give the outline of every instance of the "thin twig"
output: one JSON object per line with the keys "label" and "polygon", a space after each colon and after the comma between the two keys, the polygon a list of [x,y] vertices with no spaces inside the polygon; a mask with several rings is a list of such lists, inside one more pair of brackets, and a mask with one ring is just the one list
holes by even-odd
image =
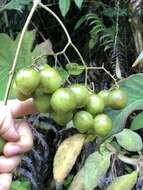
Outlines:
{"label": "thin twig", "polygon": [[104,66],[103,64],[101,67],[88,67],[85,69],[90,70],[104,70],[104,72],[105,72],[111,77],[115,84],[117,88],[119,88],[119,84],[118,84],[116,79]]}
{"label": "thin twig", "polygon": [[16,51],[14,59],[12,66],[12,68],[10,72],[8,83],[6,89],[4,99],[4,105],[8,104],[7,103],[7,101],[10,89],[12,82],[12,81],[14,74],[17,63],[18,58],[21,46],[23,41],[24,35],[30,22],[33,15],[37,7],[40,2],[40,0],[34,0],[33,2],[33,6],[26,21],[21,34],[20,37]]}

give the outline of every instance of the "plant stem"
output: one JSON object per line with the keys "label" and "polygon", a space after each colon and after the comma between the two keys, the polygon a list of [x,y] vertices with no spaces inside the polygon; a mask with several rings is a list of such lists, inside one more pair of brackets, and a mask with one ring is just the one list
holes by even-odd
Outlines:
{"label": "plant stem", "polygon": [[29,24],[34,13],[37,7],[40,2],[40,0],[34,0],[33,2],[33,6],[26,21],[21,34],[20,37],[16,51],[14,59],[12,66],[12,68],[10,72],[8,83],[6,89],[4,99],[4,105],[8,104],[7,103],[7,101],[9,94],[10,89],[12,82],[12,81],[16,67],[19,54],[22,43],[24,36],[25,33]]}
{"label": "plant stem", "polygon": [[63,50],[63,51],[56,53],[56,55],[63,54],[71,44],[72,48],[73,46],[73,48],[77,53],[82,62],[82,63],[86,68],[86,64],[81,54],[78,49],[73,43],[69,34],[66,28],[58,16],[50,9],[42,3],[39,3],[40,6],[51,14],[59,23],[63,29],[67,37],[68,41],[68,43],[67,44]]}
{"label": "plant stem", "polygon": [[39,6],[41,7],[50,13],[59,23],[63,29],[67,37],[69,43],[71,43],[71,39],[69,34],[67,30],[62,22],[56,14],[49,8],[42,3],[40,1]]}
{"label": "plant stem", "polygon": [[105,72],[111,77],[115,84],[117,88],[119,88],[119,84],[118,84],[116,79],[104,66],[104,65],[101,67],[88,67],[85,69],[90,70],[104,70],[104,72]]}

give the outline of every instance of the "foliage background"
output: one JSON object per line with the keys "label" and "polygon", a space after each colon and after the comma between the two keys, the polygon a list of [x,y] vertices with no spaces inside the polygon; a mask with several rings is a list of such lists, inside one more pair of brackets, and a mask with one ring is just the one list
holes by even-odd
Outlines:
{"label": "foliage background", "polygon": [[[74,0],[43,0],[42,2],[50,7],[59,17],[63,22],[67,29],[74,43],[78,48],[83,56],[88,66],[100,66],[104,63],[105,68],[109,70],[117,79],[121,79],[142,71],[141,63],[137,68],[132,68],[132,65],[143,49],[142,38],[142,4],[139,0],[135,1],[129,0],[121,1],[123,0]],[[22,181],[26,179],[21,176],[24,176],[29,179],[32,184],[33,189],[53,189],[54,183],[52,179],[52,163],[55,152],[60,142],[67,137],[76,132],[76,129],[63,130],[47,116],[41,114],[37,114],[28,117],[27,119],[30,124],[34,134],[35,140],[35,145],[30,153],[24,156],[22,166],[18,167],[14,177],[15,179],[19,179],[23,185],[20,190],[28,189],[27,182]],[[10,0],[12,1],[2,0],[0,3],[0,84],[0,98],[3,99],[7,81],[16,48],[18,38],[32,5],[31,0]],[[41,48],[41,42],[48,40],[48,48],[52,49],[52,51],[57,52],[64,48],[67,40],[63,31],[55,19],[46,12],[40,9],[37,9],[29,26],[29,31],[33,31],[26,34],[19,57],[17,69],[31,63],[34,57],[34,49],[37,47],[36,53],[43,51],[43,45]],[[113,84],[113,83],[107,74],[100,70],[89,71],[88,78],[88,84],[97,92],[104,88],[110,88]],[[52,56],[48,56],[48,62],[52,65],[62,66],[63,69],[66,70],[65,66],[68,61],[81,64],[76,54],[71,47],[69,48],[65,55],[58,56],[58,59],[55,61]],[[82,164],[84,158],[94,151],[95,147],[95,141],[86,145],[85,146],[72,171],[62,188],[66,190],[73,176],[78,171]],[[76,76],[72,75],[68,77],[71,82],[85,82],[84,73],[79,74],[81,75]],[[124,166],[120,161],[115,164],[115,168],[121,168],[118,172],[119,175],[124,173]],[[128,172],[131,168],[125,168]],[[139,61],[139,64],[142,60],[142,56]],[[19,190],[18,183],[17,185],[16,185]],[[131,119],[129,118],[129,124]]]}

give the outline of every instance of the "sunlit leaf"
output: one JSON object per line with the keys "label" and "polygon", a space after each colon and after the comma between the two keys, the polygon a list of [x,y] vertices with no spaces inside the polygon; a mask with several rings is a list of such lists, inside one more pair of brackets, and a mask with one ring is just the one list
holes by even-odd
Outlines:
{"label": "sunlit leaf", "polygon": [[119,143],[120,146],[129,151],[134,151],[132,152],[139,151],[143,148],[142,138],[141,140],[141,138],[137,133],[132,131],[129,129],[124,129],[123,131],[115,135],[116,138],[118,143]]}
{"label": "sunlit leaf", "polygon": [[131,125],[130,129],[133,130],[138,130],[143,128],[143,112],[142,112],[136,116],[132,122]]}
{"label": "sunlit leaf", "polygon": [[61,12],[64,17],[65,17],[68,12],[70,8],[71,2],[71,0],[59,0],[59,7]]}

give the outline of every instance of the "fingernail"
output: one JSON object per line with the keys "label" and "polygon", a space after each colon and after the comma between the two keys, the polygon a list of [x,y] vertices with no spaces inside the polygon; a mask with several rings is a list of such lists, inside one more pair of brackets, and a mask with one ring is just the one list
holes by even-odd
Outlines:
{"label": "fingernail", "polygon": [[8,151],[7,151],[9,155],[15,155],[21,152],[21,148],[17,145],[13,145],[11,146],[10,146]]}

